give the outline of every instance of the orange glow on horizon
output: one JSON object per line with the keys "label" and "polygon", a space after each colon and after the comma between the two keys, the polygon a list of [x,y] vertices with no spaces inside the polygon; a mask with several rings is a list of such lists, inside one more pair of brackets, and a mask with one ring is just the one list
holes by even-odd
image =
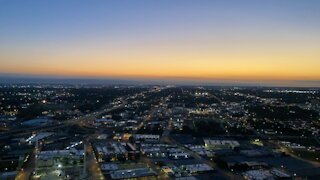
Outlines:
{"label": "orange glow on horizon", "polygon": [[17,52],[4,51],[0,56],[3,60],[1,63],[0,72],[7,73],[64,76],[70,76],[108,78],[112,77],[129,78],[154,78],[158,79],[165,78],[176,78],[206,80],[216,79],[239,80],[320,80],[320,51],[316,43],[309,44],[311,41],[302,39],[299,45],[293,45],[289,42],[269,39],[262,42],[258,42],[248,39],[238,42],[216,42],[211,40],[198,42],[192,39],[186,40],[178,40],[167,42],[157,39],[152,43],[148,42],[144,42],[134,45],[119,41],[115,41],[114,46],[101,42],[76,42],[64,45],[54,44],[47,46],[41,44],[33,47],[22,49]]}

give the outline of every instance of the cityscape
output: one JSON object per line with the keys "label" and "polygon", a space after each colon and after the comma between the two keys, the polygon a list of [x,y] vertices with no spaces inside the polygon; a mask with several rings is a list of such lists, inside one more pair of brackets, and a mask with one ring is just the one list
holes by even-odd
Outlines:
{"label": "cityscape", "polygon": [[100,179],[267,179],[319,178],[320,150],[319,145],[320,89],[308,88],[303,89],[287,88],[238,87],[154,86],[98,86],[46,85],[0,85],[1,105],[1,166],[2,176],[15,176],[17,180],[24,179]]}
{"label": "cityscape", "polygon": [[271,0],[265,1],[243,0],[164,0],[160,1],[142,0],[112,0],[100,1],[68,0],[44,1],[0,0],[0,180],[243,180],[275,180],[279,179],[298,180],[320,180],[320,0]]}

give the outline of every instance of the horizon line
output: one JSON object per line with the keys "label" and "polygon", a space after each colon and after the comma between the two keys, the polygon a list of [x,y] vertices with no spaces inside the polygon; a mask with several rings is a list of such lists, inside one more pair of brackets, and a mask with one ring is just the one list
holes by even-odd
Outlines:
{"label": "horizon line", "polygon": [[[107,77],[74,76],[52,75],[21,74],[5,73],[0,73],[0,83],[4,84],[12,83],[16,82],[18,84],[37,83],[33,81],[39,81],[40,83],[59,84],[58,80],[62,84],[66,84],[67,81],[70,84],[103,84],[107,83],[109,84],[111,83],[106,81],[112,81],[113,84],[140,84],[149,85],[153,84],[166,85],[193,85],[197,86],[201,85],[212,86],[244,86],[267,87],[293,87],[316,88],[320,88],[320,80],[307,80],[267,79],[226,79],[212,78],[182,77],[139,77],[111,76]],[[71,80],[78,81],[73,83]]]}

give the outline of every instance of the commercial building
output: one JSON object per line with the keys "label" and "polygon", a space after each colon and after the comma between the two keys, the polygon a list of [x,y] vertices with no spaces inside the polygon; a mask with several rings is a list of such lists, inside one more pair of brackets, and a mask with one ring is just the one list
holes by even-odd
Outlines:
{"label": "commercial building", "polygon": [[159,141],[160,139],[160,135],[146,134],[136,134],[133,136],[136,141]]}
{"label": "commercial building", "polygon": [[30,137],[26,139],[26,142],[32,143],[36,143],[34,142],[42,140],[48,137],[53,135],[53,133],[49,132],[42,132],[40,133],[31,135]]}
{"label": "commercial building", "polygon": [[265,170],[250,170],[243,173],[243,175],[244,179],[251,180],[261,180],[274,179],[272,174],[269,171]]}
{"label": "commercial building", "polygon": [[125,160],[127,159],[127,151],[125,147],[126,145],[126,143],[113,142],[109,142],[105,143],[99,143],[94,145],[94,149],[98,160],[100,162],[106,161],[106,162],[110,161]]}
{"label": "commercial building", "polygon": [[134,160],[138,158],[140,153],[131,143],[123,143],[111,141],[112,142],[106,142],[102,143],[102,142],[94,144],[94,148],[97,158],[99,162],[119,161],[129,160],[128,159]]}
{"label": "commercial building", "polygon": [[190,165],[184,165],[183,168],[187,171],[192,174],[199,173],[209,172],[214,171],[214,169],[208,165],[206,164],[192,164]]}
{"label": "commercial building", "polygon": [[36,163],[39,168],[44,167],[49,167],[63,163],[68,163],[70,164],[74,162],[79,162],[82,160],[83,160],[85,154],[83,150],[69,149],[71,150],[62,150],[44,151],[40,151],[37,155],[37,159],[36,157],[37,162]]}
{"label": "commercial building", "polygon": [[169,148],[168,151],[168,157],[171,159],[189,159],[193,157],[188,153],[179,148]]}
{"label": "commercial building", "polygon": [[239,145],[241,144],[237,141],[233,140],[228,140],[212,139],[204,139],[204,144],[206,148],[213,149],[225,149],[229,148],[233,149],[233,148],[241,146]]}
{"label": "commercial building", "polygon": [[109,172],[110,171],[114,171],[119,169],[118,165],[114,163],[103,163],[105,164],[101,164],[101,166],[100,166],[102,171]]}
{"label": "commercial building", "polygon": [[138,168],[136,169],[122,170],[114,171],[110,172],[110,177],[113,179],[151,179],[157,177],[157,173],[151,169],[149,168]]}

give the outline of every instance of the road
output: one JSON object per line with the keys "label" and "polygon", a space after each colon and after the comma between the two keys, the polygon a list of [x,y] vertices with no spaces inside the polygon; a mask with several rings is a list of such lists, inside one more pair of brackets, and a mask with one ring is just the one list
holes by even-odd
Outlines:
{"label": "road", "polygon": [[311,164],[315,167],[320,167],[320,163],[316,161],[312,161],[307,159],[302,158],[293,153],[290,149],[279,144],[277,143],[279,142],[272,141],[267,142],[269,143],[273,146],[279,148],[279,149],[292,157],[296,158],[294,159],[298,159],[300,160]]}
{"label": "road", "polygon": [[96,158],[95,157],[94,152],[92,146],[90,142],[90,140],[89,138],[85,140],[86,150],[87,155],[86,160],[86,168],[88,172],[86,179],[93,180],[103,180],[105,179],[100,168]]}
{"label": "road", "polygon": [[16,180],[28,180],[31,175],[34,171],[35,167],[35,158],[36,150],[34,149],[31,155],[30,156],[30,157],[25,166],[25,168],[20,170],[15,179]]}

